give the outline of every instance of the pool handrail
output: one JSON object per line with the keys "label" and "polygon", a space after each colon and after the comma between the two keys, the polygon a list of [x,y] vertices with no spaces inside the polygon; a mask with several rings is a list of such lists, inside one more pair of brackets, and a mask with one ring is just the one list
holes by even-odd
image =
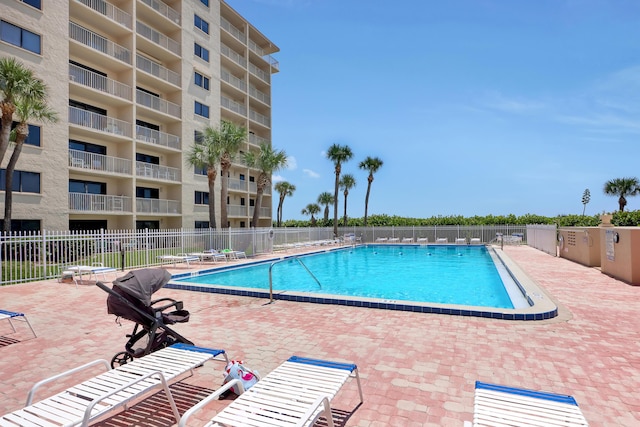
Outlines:
{"label": "pool handrail", "polygon": [[320,282],[317,278],[299,258],[298,256],[294,256],[290,258],[285,258],[275,261],[270,264],[269,271],[269,288],[270,300],[269,304],[273,302],[273,297],[272,274],[272,269],[274,265],[292,258],[299,262],[304,268],[311,276],[316,282],[322,290],[322,286]]}

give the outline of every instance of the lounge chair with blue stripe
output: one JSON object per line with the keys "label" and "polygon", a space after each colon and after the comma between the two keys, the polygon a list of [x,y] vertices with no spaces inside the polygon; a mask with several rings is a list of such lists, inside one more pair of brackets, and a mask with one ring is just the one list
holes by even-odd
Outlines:
{"label": "lounge chair with blue stripe", "polygon": [[521,427],[588,426],[587,422],[574,398],[570,396],[491,384],[477,381],[475,387],[474,416],[473,424],[465,421],[465,427],[498,426],[502,427],[515,426]]}
{"label": "lounge chair with blue stripe", "polygon": [[[326,420],[326,426],[334,427],[330,404],[331,401],[349,378],[353,377],[357,381],[361,403],[363,396],[357,366],[353,364],[334,362],[293,356],[286,361],[239,396],[205,425],[209,427],[256,426],[313,426],[316,421],[322,417]],[[217,399],[220,394],[235,384],[239,384],[237,380],[233,380],[184,413],[178,427],[190,426],[189,417],[212,401]]]}
{"label": "lounge chair with blue stripe", "polygon": [[24,321],[28,325],[35,338],[37,336],[34,330],[29,321],[24,313],[8,311],[0,309],[0,320],[8,320],[9,323],[14,333],[17,331],[13,323],[13,319],[14,320]]}
{"label": "lounge chair with blue stripe", "polygon": [[[170,384],[186,377],[189,373],[193,374],[194,369],[215,358],[229,362],[224,350],[212,349],[181,344],[175,344],[112,369],[106,360],[97,360],[46,379],[35,384],[28,395],[26,404],[24,408],[0,417],[0,426],[38,426],[49,427],[72,426],[85,426],[112,415],[113,410],[133,405],[159,390],[164,390],[177,423],[181,418],[169,388]],[[89,369],[96,369],[95,365],[105,367],[105,372],[43,400],[33,403],[35,392],[42,386]]]}

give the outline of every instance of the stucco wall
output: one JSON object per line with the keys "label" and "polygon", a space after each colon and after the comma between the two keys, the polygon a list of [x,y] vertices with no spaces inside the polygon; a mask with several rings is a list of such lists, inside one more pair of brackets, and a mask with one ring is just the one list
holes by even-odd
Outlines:
{"label": "stucco wall", "polygon": [[590,267],[599,267],[601,264],[601,235],[599,227],[573,227],[569,228],[559,228],[559,256]]}
{"label": "stucco wall", "polygon": [[606,274],[634,285],[640,285],[640,227],[604,227],[600,229],[600,253],[601,271]]}

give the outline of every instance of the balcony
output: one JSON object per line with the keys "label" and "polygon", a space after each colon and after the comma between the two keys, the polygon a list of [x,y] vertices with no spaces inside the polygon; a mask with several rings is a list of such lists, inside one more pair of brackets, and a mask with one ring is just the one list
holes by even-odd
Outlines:
{"label": "balcony", "polygon": [[131,123],[120,120],[74,107],[69,107],[69,124],[77,125],[84,128],[107,133],[115,136],[131,138],[132,136],[132,127]]}
{"label": "balcony", "polygon": [[[130,50],[111,41],[73,22],[69,22],[69,35],[70,39],[75,41],[86,47],[90,48],[90,52],[98,53],[100,57],[92,59],[99,63],[104,62],[103,54],[126,64],[130,65],[132,56]],[[83,57],[83,52],[75,52],[79,57]]]}
{"label": "balcony", "polygon": [[220,51],[222,55],[228,58],[234,62],[239,65],[245,70],[247,66],[247,61],[245,57],[241,55],[223,43],[221,43]]}
{"label": "balcony", "polygon": [[103,0],[75,0],[76,2],[84,5],[96,12],[110,19],[111,21],[121,25],[129,29],[132,29],[132,16],[123,10]]}
{"label": "balcony", "polygon": [[122,196],[69,192],[69,209],[70,213],[96,214],[113,213],[132,213],[132,200],[130,197]]}
{"label": "balcony", "polygon": [[181,149],[180,138],[179,136],[174,135],[139,126],[136,126],[136,140],[155,145],[168,148],[179,150]]}
{"label": "balcony", "polygon": [[179,74],[163,66],[156,62],[150,60],[138,54],[136,57],[136,65],[137,69],[143,71],[156,77],[172,85],[180,87],[181,85],[181,78]]}
{"label": "balcony", "polygon": [[163,180],[175,182],[180,182],[181,178],[180,171],[179,169],[160,165],[137,161],[136,162],[136,177],[145,178],[153,180]]}
{"label": "balcony", "polygon": [[137,104],[151,109],[161,113],[169,115],[176,118],[180,119],[181,115],[181,107],[178,105],[169,101],[167,101],[158,97],[137,89],[136,92],[136,100]]}
{"label": "balcony", "polygon": [[233,191],[237,191],[246,192],[248,187],[247,185],[247,181],[246,180],[242,180],[230,178],[228,180],[228,189]]}
{"label": "balcony", "polygon": [[69,152],[69,167],[80,170],[86,171],[92,173],[92,174],[96,172],[110,174],[117,174],[132,175],[132,161],[128,159],[120,158],[82,151],[70,149]]}
{"label": "balcony", "polygon": [[[267,207],[261,207],[259,211],[259,217],[262,218],[266,218],[271,217],[271,208]],[[250,207],[250,211],[249,213],[252,218],[255,209],[254,207]]]}
{"label": "balcony", "polygon": [[181,17],[180,13],[163,2],[158,0],[140,0],[145,4],[158,13],[179,26],[181,23]]}
{"label": "balcony", "polygon": [[270,83],[270,73],[268,73],[258,67],[252,63],[249,63],[249,69],[250,73],[256,76],[266,83]]}
{"label": "balcony", "polygon": [[[136,21],[136,33],[155,45],[160,47],[176,56],[181,57],[181,52],[180,43],[177,41],[163,34],[148,26],[140,21]],[[161,59],[170,59],[166,57]]]}
{"label": "balcony", "polygon": [[228,204],[227,207],[227,212],[228,216],[233,217],[247,217],[248,215],[247,205],[234,205]]}
{"label": "balcony", "polygon": [[254,86],[252,84],[249,89],[249,95],[267,105],[268,106],[270,106],[270,99],[269,95],[268,95],[263,92],[259,90]]}
{"label": "balcony", "polygon": [[261,124],[268,128],[270,127],[270,118],[253,110],[249,110],[249,119],[253,121]]}
{"label": "balcony", "polygon": [[72,64],[69,64],[69,78],[72,83],[110,95],[125,100],[131,101],[132,97],[132,88],[125,84],[88,70],[82,68]]}
{"label": "balcony", "polygon": [[160,215],[169,214],[181,214],[181,209],[180,202],[175,200],[154,199],[144,198],[136,198],[136,208],[137,214],[156,214]]}
{"label": "balcony", "polygon": [[235,38],[242,43],[246,45],[246,41],[247,39],[246,34],[236,27],[223,17],[221,17],[220,26]]}
{"label": "balcony", "polygon": [[229,110],[241,115],[245,118],[247,115],[247,109],[244,105],[230,99],[224,96],[221,96],[221,106]]}
{"label": "balcony", "polygon": [[248,46],[250,51],[251,51],[263,59],[271,68],[272,72],[279,72],[279,62],[274,58],[270,55],[265,52],[261,47],[257,45],[254,41],[250,40]]}
{"label": "balcony", "polygon": [[255,145],[266,144],[270,144],[270,141],[267,139],[254,134],[255,133],[249,133],[249,143]]}
{"label": "balcony", "polygon": [[222,68],[221,73],[221,80],[226,82],[243,92],[246,92],[247,86],[245,81],[233,75],[228,71]]}

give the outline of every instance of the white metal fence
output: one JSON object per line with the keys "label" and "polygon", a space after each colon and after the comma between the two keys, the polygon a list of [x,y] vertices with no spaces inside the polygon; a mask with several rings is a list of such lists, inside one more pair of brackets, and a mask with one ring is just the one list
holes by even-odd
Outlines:
{"label": "white metal fence", "polygon": [[[145,230],[107,230],[74,232],[70,231],[37,231],[0,235],[0,285],[56,278],[64,267],[70,265],[89,265],[96,263],[120,269],[129,269],[156,266],[160,264],[159,256],[199,252],[208,249],[230,249],[244,251],[249,256],[270,253],[276,248],[285,248],[298,243],[305,244],[333,239],[333,228],[315,228],[287,228],[229,229],[223,230],[201,229]],[[426,238],[430,244],[440,238],[446,238],[451,243],[460,238],[464,238],[468,244],[474,237],[484,243],[497,242],[496,236],[518,236],[510,242],[527,243],[527,227],[510,225],[465,227],[458,226],[416,227],[339,227],[339,236],[353,234],[358,242],[375,244],[377,237],[396,238],[401,242],[405,238],[412,238],[414,243],[420,238]]]}
{"label": "white metal fence", "polygon": [[527,233],[528,245],[554,256],[557,256],[557,225],[527,225]]}

